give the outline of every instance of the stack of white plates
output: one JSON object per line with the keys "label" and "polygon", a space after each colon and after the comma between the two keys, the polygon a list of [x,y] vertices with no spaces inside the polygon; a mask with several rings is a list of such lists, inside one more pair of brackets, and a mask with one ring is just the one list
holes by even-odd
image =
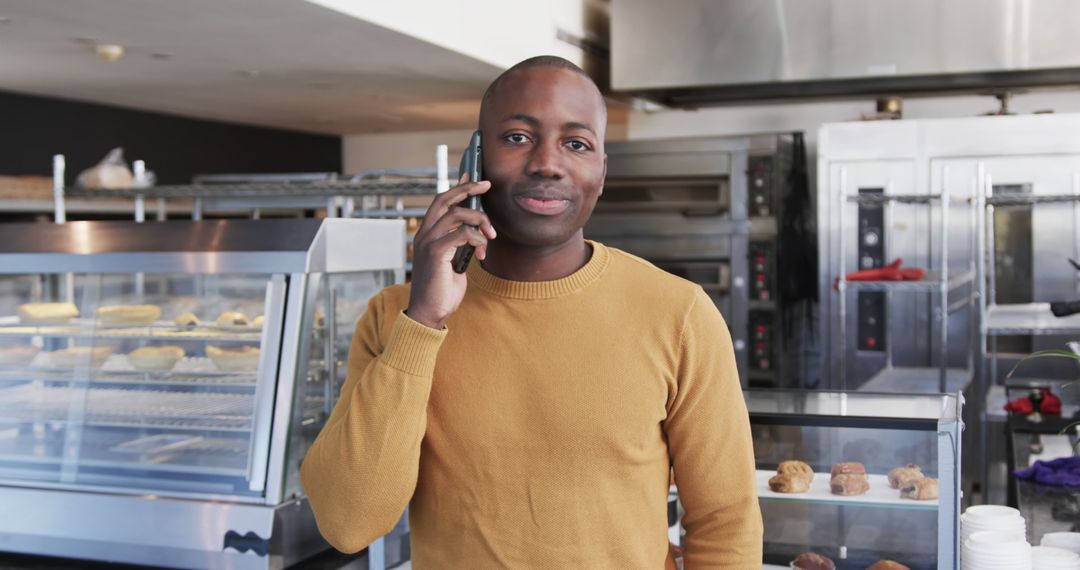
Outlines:
{"label": "stack of white plates", "polygon": [[1026,522],[1017,509],[1009,507],[993,505],[980,505],[970,507],[960,516],[960,532],[961,536],[960,545],[964,544],[973,533],[988,531],[1007,533],[1026,541]]}
{"label": "stack of white plates", "polygon": [[1055,532],[1053,533],[1046,533],[1041,540],[1041,545],[1069,550],[1080,555],[1080,533],[1074,532]]}
{"label": "stack of white plates", "polygon": [[1032,548],[1023,538],[1019,538],[1011,533],[982,531],[973,533],[963,544],[961,563],[961,570],[1033,570],[1032,559]]}
{"label": "stack of white plates", "polygon": [[1032,548],[1032,560],[1034,569],[1043,570],[1080,570],[1080,555],[1067,549],[1048,546],[1036,546]]}

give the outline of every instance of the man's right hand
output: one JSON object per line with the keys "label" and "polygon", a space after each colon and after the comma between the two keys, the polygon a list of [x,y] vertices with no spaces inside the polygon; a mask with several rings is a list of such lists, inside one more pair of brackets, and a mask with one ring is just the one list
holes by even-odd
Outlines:
{"label": "man's right hand", "polygon": [[441,330],[452,313],[457,310],[465,294],[467,279],[465,274],[453,272],[452,260],[458,247],[470,243],[475,249],[475,258],[485,260],[488,240],[496,238],[496,233],[487,216],[482,212],[459,206],[467,197],[485,194],[490,188],[489,181],[469,182],[465,173],[457,186],[437,196],[429,208],[414,238],[412,285],[407,315],[418,323]]}

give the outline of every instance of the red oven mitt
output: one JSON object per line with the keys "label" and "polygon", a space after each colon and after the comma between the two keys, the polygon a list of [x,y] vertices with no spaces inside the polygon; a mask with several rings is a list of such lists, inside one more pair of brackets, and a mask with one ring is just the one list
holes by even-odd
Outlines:
{"label": "red oven mitt", "polygon": [[[897,258],[884,267],[878,268],[861,270],[850,273],[845,276],[847,281],[887,281],[922,280],[925,274],[925,270],[918,268],[902,268],[902,258]],[[834,289],[836,289],[839,281],[837,278],[834,283]]]}

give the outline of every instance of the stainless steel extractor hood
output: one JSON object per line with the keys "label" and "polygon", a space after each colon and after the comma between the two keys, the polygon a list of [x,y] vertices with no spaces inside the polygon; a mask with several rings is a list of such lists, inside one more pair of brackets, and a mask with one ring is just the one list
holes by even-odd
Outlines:
{"label": "stainless steel extractor hood", "polygon": [[840,98],[898,94],[998,90],[1021,87],[1080,84],[1080,2],[1070,0],[766,0],[612,0],[612,89],[648,98],[667,105],[689,107],[751,100],[820,97]]}

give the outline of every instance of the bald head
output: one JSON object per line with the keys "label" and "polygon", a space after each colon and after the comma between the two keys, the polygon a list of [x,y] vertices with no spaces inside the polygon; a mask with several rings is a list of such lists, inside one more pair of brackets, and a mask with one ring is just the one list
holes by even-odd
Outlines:
{"label": "bald head", "polygon": [[607,115],[606,108],[606,103],[599,89],[585,71],[575,64],[561,57],[546,55],[529,58],[519,62],[502,73],[489,85],[484,94],[481,105],[479,119],[481,125],[485,125],[485,120],[491,112],[495,98],[506,94],[504,88],[511,78],[522,73],[539,68],[551,68],[564,70],[578,75],[586,80],[592,92],[591,96],[595,96],[603,113],[603,123],[599,128],[605,128]]}

